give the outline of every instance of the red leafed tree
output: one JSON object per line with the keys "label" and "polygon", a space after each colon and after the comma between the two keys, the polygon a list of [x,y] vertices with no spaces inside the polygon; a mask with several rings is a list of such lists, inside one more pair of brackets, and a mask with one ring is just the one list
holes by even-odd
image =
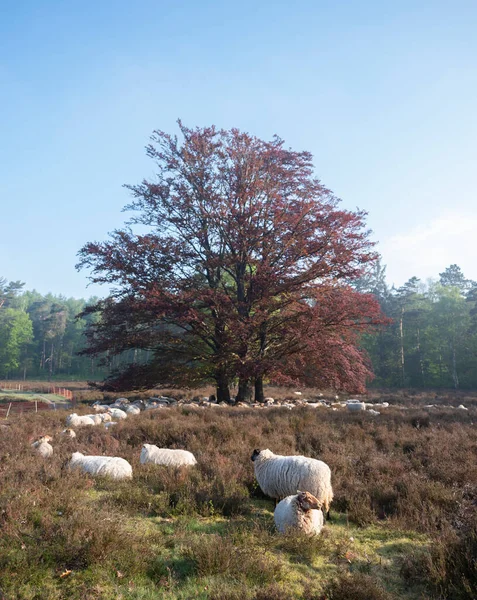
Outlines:
{"label": "red leafed tree", "polygon": [[[113,233],[108,242],[87,244],[81,249],[79,266],[91,269],[91,281],[113,285],[110,297],[89,310],[101,312],[101,319],[89,330],[87,354],[118,354],[133,347],[150,350],[151,361],[114,374],[105,384],[123,389],[158,384],[195,384],[214,379],[219,400],[230,401],[229,384],[234,379],[239,379],[239,399],[244,395],[247,382],[254,380],[257,400],[263,398],[263,377],[285,381],[321,383],[355,391],[362,389],[370,372],[364,354],[358,350],[358,333],[384,321],[376,302],[348,287],[376,257],[364,225],[365,213],[342,210],[336,197],[314,176],[311,154],[286,149],[282,140],[263,141],[235,129],[220,132],[213,127],[190,129],[179,123],[181,139],[156,130],[146,152],[156,162],[156,180],[129,187],[134,201],[125,208],[135,213],[124,229]],[[137,224],[149,232],[141,235],[132,230]]]}

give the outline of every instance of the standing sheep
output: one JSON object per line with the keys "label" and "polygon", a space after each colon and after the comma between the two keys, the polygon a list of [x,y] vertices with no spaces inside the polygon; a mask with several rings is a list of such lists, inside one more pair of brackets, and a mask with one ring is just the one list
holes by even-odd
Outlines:
{"label": "standing sheep", "polygon": [[132,466],[124,459],[119,457],[99,456],[86,456],[79,452],[74,452],[69,464],[71,468],[79,467],[85,472],[95,476],[107,476],[117,480],[132,478]]}
{"label": "standing sheep", "polygon": [[276,499],[281,499],[291,495],[297,494],[299,490],[310,492],[322,503],[325,513],[329,515],[329,510],[333,495],[331,483],[331,472],[329,466],[322,461],[304,456],[288,456],[276,455],[268,449],[262,450],[254,449],[251,459],[254,463],[254,469],[256,478],[260,487],[265,494]]}
{"label": "standing sheep", "polygon": [[196,465],[197,461],[192,453],[186,450],[174,449],[168,449],[160,448],[154,445],[148,444],[144,444],[141,452],[140,459],[141,464],[151,463],[155,464],[175,467]]}
{"label": "standing sheep", "polygon": [[319,534],[323,526],[323,514],[321,510],[322,503],[314,496],[308,492],[299,492],[298,494],[289,496],[279,502],[274,511],[274,518],[277,529],[281,533],[286,533],[291,530],[298,530],[308,535]]}

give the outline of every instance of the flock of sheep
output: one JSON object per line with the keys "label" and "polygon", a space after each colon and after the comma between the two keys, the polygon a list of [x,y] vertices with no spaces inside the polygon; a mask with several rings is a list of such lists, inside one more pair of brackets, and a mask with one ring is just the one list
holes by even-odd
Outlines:
{"label": "flock of sheep", "polygon": [[[274,518],[278,532],[284,533],[290,530],[298,530],[308,535],[319,534],[324,524],[323,510],[327,516],[333,497],[330,467],[322,461],[304,456],[287,456],[277,455],[267,449],[261,450],[255,449],[251,457],[257,482],[264,493],[279,502],[275,507]],[[132,465],[122,457],[102,456],[88,456],[78,452],[74,452],[69,463],[69,468],[77,468],[94,476],[104,476],[118,480],[132,478]],[[77,437],[73,427],[103,424],[113,424],[112,418],[123,419],[137,412],[129,410],[134,406],[112,406],[96,406],[97,414],[81,416],[74,413],[68,416],[66,420],[67,428],[60,433],[71,438]],[[186,450],[161,448],[151,444],[143,444],[140,456],[140,464],[150,463],[170,467],[191,467],[197,464],[197,460],[192,453]],[[40,456],[47,458],[53,455],[52,438],[45,434],[31,445]]]}

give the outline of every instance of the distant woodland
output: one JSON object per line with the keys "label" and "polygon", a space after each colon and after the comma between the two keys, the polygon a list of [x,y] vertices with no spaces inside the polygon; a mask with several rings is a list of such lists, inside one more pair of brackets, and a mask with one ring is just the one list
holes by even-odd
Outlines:
{"label": "distant woodland", "polygon": [[[375,377],[368,385],[374,387],[401,388],[477,389],[477,283],[467,279],[457,265],[448,266],[435,280],[423,282],[413,276],[400,288],[390,287],[386,280],[385,267],[378,261],[367,275],[353,283],[357,291],[375,295],[384,314],[391,319],[391,323],[377,327],[375,333],[361,336],[361,344],[368,354]],[[76,299],[24,290],[24,283],[0,279],[0,379],[27,379],[102,380],[114,369],[126,364],[146,362],[148,351],[132,348],[120,355],[91,357],[78,354],[86,346],[85,333],[96,315],[82,314],[87,306],[95,304],[99,299]]]}

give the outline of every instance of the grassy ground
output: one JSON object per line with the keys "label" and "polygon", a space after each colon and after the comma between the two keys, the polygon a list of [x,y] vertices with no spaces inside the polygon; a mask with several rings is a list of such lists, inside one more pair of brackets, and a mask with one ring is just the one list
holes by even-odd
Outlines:
{"label": "grassy ground", "polygon": [[9,390],[2,390],[0,387],[0,402],[13,402],[17,401],[44,402],[59,404],[64,404],[69,402],[65,398],[59,395],[47,393],[27,392],[17,392]]}
{"label": "grassy ground", "polygon": [[[233,408],[194,409],[178,407],[143,413],[125,420],[109,431],[99,426],[79,429],[75,441],[59,436],[68,412],[61,410],[18,416],[0,427],[0,597],[9,600],[174,599],[247,600],[380,600],[424,598],[462,600],[477,597],[476,571],[477,441],[475,434],[475,410],[430,412],[417,409],[383,411],[380,417],[306,408],[256,410]],[[317,538],[276,534],[273,522],[273,504],[256,486],[250,454],[257,446],[285,454],[304,454],[325,460],[332,469],[335,498],[332,507],[332,521]],[[125,457],[133,466],[134,480],[122,482],[95,479],[65,467],[73,451]],[[173,470],[139,463],[140,449],[144,442],[191,450],[199,460],[196,468]],[[33,453],[29,442],[43,433],[53,436],[54,457],[46,461]],[[77,411],[89,412],[87,405]]]}
{"label": "grassy ground", "polygon": [[[319,538],[309,539],[298,535],[278,536],[273,528],[273,503],[252,500],[248,516],[225,518],[221,516],[176,515],[172,517],[121,517],[121,534],[129,539],[134,556],[114,552],[106,553],[87,566],[71,564],[50,564],[47,556],[27,569],[23,555],[31,553],[32,540],[25,539],[8,558],[19,566],[4,579],[4,589],[26,600],[41,598],[87,598],[146,600],[204,598],[252,598],[268,589],[269,598],[322,598],[324,583],[340,575],[365,574],[398,597],[412,600],[424,597],[421,585],[408,586],[399,574],[403,560],[410,550],[426,548],[431,543],[427,536],[379,524],[362,529],[349,524],[345,514],[335,514],[333,524],[326,526]],[[107,501],[102,493],[94,499],[83,499],[91,510],[101,511]],[[114,528],[114,519],[110,518],[109,526]]]}

